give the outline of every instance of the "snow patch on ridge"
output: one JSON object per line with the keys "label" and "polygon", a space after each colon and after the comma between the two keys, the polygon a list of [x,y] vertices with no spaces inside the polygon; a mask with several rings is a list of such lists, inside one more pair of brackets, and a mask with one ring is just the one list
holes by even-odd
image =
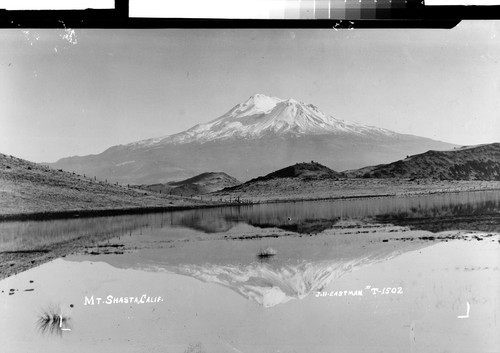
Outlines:
{"label": "snow patch on ridge", "polygon": [[116,166],[121,166],[133,163],[135,163],[135,161],[127,161],[123,162],[116,164]]}

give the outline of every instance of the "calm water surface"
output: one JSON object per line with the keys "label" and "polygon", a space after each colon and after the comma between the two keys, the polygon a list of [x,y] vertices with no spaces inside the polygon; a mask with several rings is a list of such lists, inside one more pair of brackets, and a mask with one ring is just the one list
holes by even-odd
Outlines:
{"label": "calm water surface", "polygon": [[[298,352],[479,352],[500,351],[499,329],[500,307],[500,192],[476,192],[422,197],[287,203],[187,211],[157,214],[34,222],[0,222],[1,251],[34,249],[84,236],[105,240],[99,245],[0,281],[0,345],[8,352],[44,351],[67,352]],[[266,249],[276,255],[262,258],[257,255]]]}
{"label": "calm water surface", "polygon": [[500,231],[500,191],[457,193],[420,197],[360,199],[356,200],[295,202],[219,208],[141,215],[44,221],[0,222],[0,251],[22,249],[30,249],[83,236],[99,239],[103,237],[118,236],[139,232],[147,232],[157,234],[168,233],[172,236],[205,236],[229,232],[236,227],[251,226],[252,230],[273,228],[298,233],[316,234],[333,227],[341,220],[354,220],[396,224],[422,230],[441,231],[461,229],[494,232]]}

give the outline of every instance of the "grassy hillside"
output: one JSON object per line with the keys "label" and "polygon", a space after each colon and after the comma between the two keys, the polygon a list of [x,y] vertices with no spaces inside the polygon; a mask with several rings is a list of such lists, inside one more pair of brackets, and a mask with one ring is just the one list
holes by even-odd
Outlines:
{"label": "grassy hillside", "polygon": [[268,174],[264,176],[253,179],[244,184],[252,183],[258,181],[262,181],[285,178],[299,178],[305,180],[334,179],[343,176],[343,174],[335,171],[314,161],[309,162],[311,163],[298,163],[284,168]]}
{"label": "grassy hillside", "polygon": [[206,172],[185,180],[172,182],[161,184],[144,185],[138,186],[143,189],[163,194],[185,196],[198,195],[202,195],[220,190],[229,187],[241,184],[241,182],[225,173],[221,172]]}
{"label": "grassy hillside", "polygon": [[[279,170],[262,177],[256,178],[235,187],[227,188],[211,194],[215,199],[224,200],[241,200],[245,202],[261,202],[285,200],[304,200],[338,198],[385,196],[399,196],[418,195],[434,193],[482,190],[500,190],[500,182],[493,180],[438,180],[427,177],[420,179],[410,179],[404,176],[398,177],[372,178],[353,178],[357,176],[353,171],[340,173],[332,170],[318,163],[311,163],[299,163]],[[362,168],[363,174],[375,167]]]}
{"label": "grassy hillside", "polygon": [[410,156],[405,159],[388,164],[379,165],[346,172],[347,175],[353,177],[376,178],[414,178],[412,179],[430,178],[442,180],[500,180],[500,143],[495,143],[483,145],[457,148],[452,150],[444,151],[429,151],[421,154]]}
{"label": "grassy hillside", "polygon": [[273,202],[291,200],[311,200],[387,196],[402,196],[423,195],[436,193],[487,190],[500,190],[500,181],[484,181],[474,180],[470,181],[458,180],[435,180],[429,179],[413,180],[394,178],[387,178],[383,179],[369,178],[325,179],[308,181],[298,178],[283,178],[264,181],[259,181],[223,190],[210,194],[214,199],[226,201],[231,200],[242,200],[242,202]]}
{"label": "grassy hillside", "polygon": [[112,184],[83,175],[67,172],[60,169],[54,169],[11,156],[0,154],[0,217],[24,213],[46,213],[79,210],[96,210],[134,208],[165,207],[174,207],[196,205],[199,201],[172,196],[160,195],[146,191],[130,188],[125,185]]}

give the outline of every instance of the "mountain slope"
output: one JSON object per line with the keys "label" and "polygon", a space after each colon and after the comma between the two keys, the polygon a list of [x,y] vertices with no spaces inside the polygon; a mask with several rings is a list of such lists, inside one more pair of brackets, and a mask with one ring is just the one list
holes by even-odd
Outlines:
{"label": "mountain slope", "polygon": [[11,156],[0,154],[0,217],[22,214],[33,213],[68,212],[73,211],[154,207],[185,206],[195,204],[195,200],[188,201],[177,198],[160,197],[157,195],[119,185],[114,185],[101,180],[95,180],[87,175],[81,175],[64,171],[60,169],[54,169]]}
{"label": "mountain slope", "polygon": [[431,178],[445,180],[500,180],[500,143],[489,144],[474,146],[466,146],[446,151],[430,151],[420,154],[407,157],[406,159],[397,161],[392,163],[362,168],[358,170],[345,172],[347,175],[355,177],[376,178],[389,178],[393,177],[406,178]]}
{"label": "mountain slope", "polygon": [[237,105],[220,117],[205,124],[200,124],[178,134],[112,147],[98,155],[64,158],[53,164],[56,167],[124,183],[143,184],[163,183],[190,177],[211,170],[220,170],[241,180],[246,180],[272,172],[279,165],[289,165],[306,160],[314,160],[335,170],[353,169],[376,163],[386,163],[402,158],[406,155],[420,153],[430,149],[449,149],[455,145],[415,136],[400,134],[384,129],[353,123],[335,118],[320,111],[317,107],[290,99],[285,100],[257,94],[246,101]]}

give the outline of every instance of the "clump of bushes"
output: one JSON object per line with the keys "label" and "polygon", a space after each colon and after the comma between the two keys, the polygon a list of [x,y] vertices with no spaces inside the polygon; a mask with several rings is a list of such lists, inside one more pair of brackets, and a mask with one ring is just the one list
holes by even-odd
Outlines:
{"label": "clump of bushes", "polygon": [[270,247],[269,247],[265,249],[260,249],[256,256],[260,259],[262,259],[269,258],[275,256],[277,253],[278,252],[274,249]]}
{"label": "clump of bushes", "polygon": [[37,324],[39,332],[43,334],[54,335],[62,335],[62,332],[67,323],[69,318],[61,313],[61,309],[55,305],[50,305],[50,306],[42,310],[43,311],[39,314]]}

